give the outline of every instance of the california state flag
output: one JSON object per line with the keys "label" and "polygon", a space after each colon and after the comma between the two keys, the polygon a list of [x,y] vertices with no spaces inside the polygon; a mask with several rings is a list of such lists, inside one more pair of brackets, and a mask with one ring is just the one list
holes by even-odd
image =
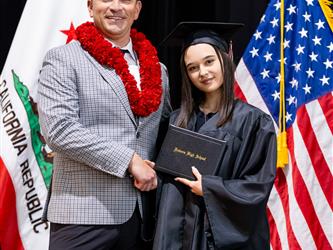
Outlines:
{"label": "california state flag", "polygon": [[46,145],[40,132],[40,127],[38,121],[38,115],[35,102],[36,90],[39,72],[41,68],[43,58],[47,50],[53,47],[65,44],[75,38],[74,28],[89,19],[86,0],[27,0],[26,4],[17,29],[3,70],[0,76],[0,208],[0,250],[7,250],[26,249],[37,250],[48,249],[49,239],[49,224],[41,221],[45,201],[52,171],[52,154]]}

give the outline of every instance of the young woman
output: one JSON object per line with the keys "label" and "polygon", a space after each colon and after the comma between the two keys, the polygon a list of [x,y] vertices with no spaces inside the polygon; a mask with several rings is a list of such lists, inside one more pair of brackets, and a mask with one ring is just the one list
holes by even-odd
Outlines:
{"label": "young woman", "polygon": [[[235,100],[233,92],[234,76],[234,65],[229,52],[228,43],[215,32],[205,29],[186,37],[181,56],[182,94],[181,108],[171,113],[170,122],[174,125],[212,137],[227,141],[227,149],[216,175],[212,176],[208,175],[203,176],[196,168],[192,168],[195,181],[163,174],[161,178],[163,182],[158,191],[159,197],[159,207],[154,244],[155,250],[172,249],[198,250],[203,249],[269,249],[269,228],[266,216],[266,206],[275,176],[276,162],[276,137],[273,122],[269,115],[254,107],[239,100]],[[209,26],[215,28],[220,24],[214,25]]]}

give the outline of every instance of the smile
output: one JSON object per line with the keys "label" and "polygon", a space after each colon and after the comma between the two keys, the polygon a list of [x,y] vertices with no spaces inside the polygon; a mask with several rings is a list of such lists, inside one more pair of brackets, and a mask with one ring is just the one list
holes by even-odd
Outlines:
{"label": "smile", "polygon": [[124,17],[116,16],[107,16],[106,18],[111,20],[115,20],[116,21],[126,19]]}
{"label": "smile", "polygon": [[209,78],[199,81],[203,84],[207,84],[211,83],[211,81],[215,78]]}

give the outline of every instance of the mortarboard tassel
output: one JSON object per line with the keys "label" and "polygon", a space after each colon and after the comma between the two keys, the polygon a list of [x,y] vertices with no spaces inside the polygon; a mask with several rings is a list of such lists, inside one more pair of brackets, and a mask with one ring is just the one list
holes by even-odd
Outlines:
{"label": "mortarboard tassel", "polygon": [[231,59],[233,62],[233,54],[232,41],[230,40],[229,44],[229,48],[228,55]]}

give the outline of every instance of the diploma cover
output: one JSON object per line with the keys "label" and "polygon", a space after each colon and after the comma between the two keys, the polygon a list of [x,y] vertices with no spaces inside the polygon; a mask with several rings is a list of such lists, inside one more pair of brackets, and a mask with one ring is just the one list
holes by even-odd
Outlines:
{"label": "diploma cover", "polygon": [[216,172],[227,146],[225,141],[220,140],[185,129],[170,124],[160,151],[157,157],[155,169],[172,175],[176,177],[183,177],[188,179],[195,180],[195,177],[193,176],[191,167],[195,166],[202,175],[214,175]]}

